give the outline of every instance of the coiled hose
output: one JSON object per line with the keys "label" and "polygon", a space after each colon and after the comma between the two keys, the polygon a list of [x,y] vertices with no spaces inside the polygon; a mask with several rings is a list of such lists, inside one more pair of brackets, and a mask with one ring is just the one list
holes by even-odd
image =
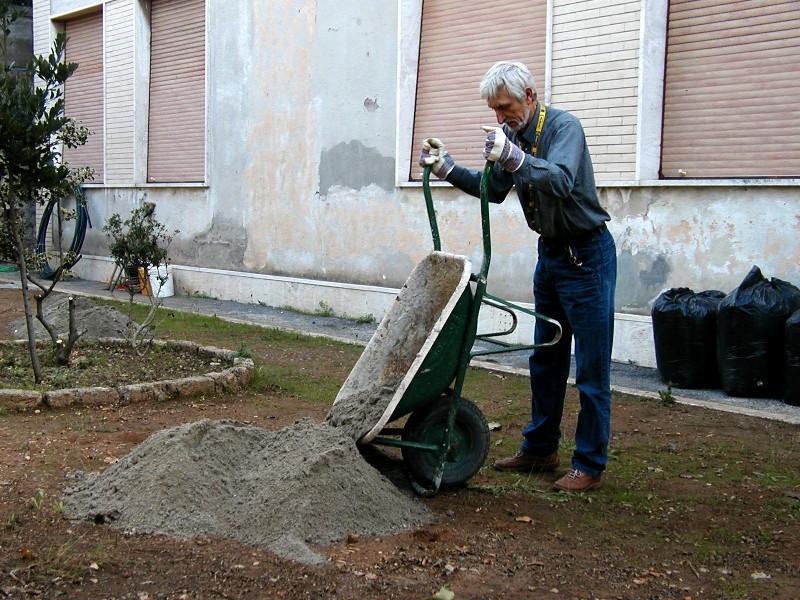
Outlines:
{"label": "coiled hose", "polygon": [[[80,252],[85,238],[87,226],[91,227],[85,196],[81,186],[77,186],[75,190],[76,208],[76,220],[73,237],[68,253],[68,259],[62,263],[63,269],[71,269],[81,258]],[[44,260],[39,275],[43,279],[53,279],[56,275],[56,271],[51,268],[47,259],[46,248],[46,240],[50,222],[54,208],[58,205],[58,200],[50,200],[46,206],[39,225],[35,254]]]}

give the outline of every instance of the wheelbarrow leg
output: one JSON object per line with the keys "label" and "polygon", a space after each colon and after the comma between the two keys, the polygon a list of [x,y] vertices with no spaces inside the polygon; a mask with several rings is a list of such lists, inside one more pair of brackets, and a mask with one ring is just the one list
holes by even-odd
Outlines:
{"label": "wheelbarrow leg", "polygon": [[450,434],[452,430],[458,399],[454,394],[451,398],[448,413],[448,419],[442,434],[442,438],[438,452],[436,454],[437,460],[436,467],[430,479],[430,485],[426,486],[417,479],[411,469],[408,470],[407,475],[410,484],[415,493],[423,497],[432,497],[436,495],[441,486],[450,444]]}
{"label": "wheelbarrow leg", "polygon": [[442,459],[437,476],[431,487],[426,487],[416,480],[412,474],[408,473],[408,480],[414,492],[421,497],[433,497],[437,494],[441,484],[441,480],[444,469],[444,462]]}

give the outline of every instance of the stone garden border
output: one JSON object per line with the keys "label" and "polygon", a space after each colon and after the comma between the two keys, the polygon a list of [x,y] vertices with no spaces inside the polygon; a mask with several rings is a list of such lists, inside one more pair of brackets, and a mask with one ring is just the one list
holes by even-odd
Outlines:
{"label": "stone garden border", "polygon": [[[34,408],[44,406],[53,408],[73,406],[125,405],[144,402],[161,402],[166,400],[195,397],[206,394],[232,393],[245,388],[252,378],[255,363],[250,359],[237,356],[236,352],[211,346],[202,346],[190,341],[154,340],[153,344],[170,349],[186,350],[211,359],[217,358],[226,368],[201,375],[176,379],[124,385],[116,387],[95,387],[60,389],[40,392],[33,390],[0,388],[0,407],[15,408]],[[127,346],[129,342],[120,338],[97,338],[96,342]],[[0,341],[0,350],[5,345],[20,344],[27,345],[27,340]]]}

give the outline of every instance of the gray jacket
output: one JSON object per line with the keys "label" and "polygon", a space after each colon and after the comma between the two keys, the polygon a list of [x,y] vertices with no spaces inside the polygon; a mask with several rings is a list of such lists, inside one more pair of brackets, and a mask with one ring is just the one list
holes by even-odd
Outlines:
{"label": "gray jacket", "polygon": [[[530,154],[538,113],[538,105],[531,122],[523,132],[516,134],[504,127],[505,134],[526,153],[523,165],[514,173],[504,171],[496,162],[492,170],[488,189],[490,202],[499,203],[504,201],[511,188],[515,186],[528,226],[546,238],[567,243],[595,231],[611,218],[601,205],[598,198],[591,159],[582,126],[577,117],[565,111],[548,107],[536,157]],[[479,197],[481,172],[467,169],[456,165],[446,180],[468,194]]]}

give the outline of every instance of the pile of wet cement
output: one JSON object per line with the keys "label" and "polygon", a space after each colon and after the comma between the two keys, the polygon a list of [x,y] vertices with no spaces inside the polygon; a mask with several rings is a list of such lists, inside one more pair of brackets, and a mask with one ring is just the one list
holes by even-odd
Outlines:
{"label": "pile of wet cement", "polygon": [[380,536],[401,532],[433,520],[428,510],[414,496],[402,491],[363,459],[352,438],[339,428],[305,419],[281,430],[271,431],[226,420],[204,420],[163,430],[149,437],[135,450],[100,474],[77,473],[63,500],[67,518],[103,522],[130,532],[160,534],[177,537],[220,536],[255,545],[266,545],[279,556],[310,564],[323,560],[307,544],[325,545],[346,538],[349,533]]}

